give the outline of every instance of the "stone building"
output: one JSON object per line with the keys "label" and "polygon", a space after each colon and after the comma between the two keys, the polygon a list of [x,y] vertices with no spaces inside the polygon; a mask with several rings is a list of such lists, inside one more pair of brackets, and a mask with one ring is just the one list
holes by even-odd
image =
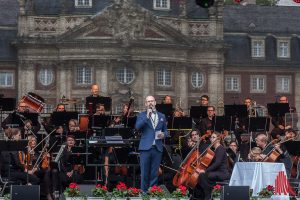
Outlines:
{"label": "stone building", "polygon": [[[2,0],[0,7],[0,31],[1,35],[0,58],[0,92],[7,97],[21,97],[30,92],[38,94],[46,99],[46,112],[50,110],[63,96],[70,99],[77,99],[77,107],[82,110],[84,103],[84,97],[90,94],[90,85],[94,83],[101,85],[101,95],[113,97],[113,112],[119,111],[122,103],[129,101],[129,92],[135,96],[135,109],[142,109],[144,97],[150,94],[156,96],[159,102],[166,94],[172,96],[175,104],[186,110],[192,105],[198,105],[200,95],[209,94],[211,104],[221,106],[225,103],[240,103],[245,96],[250,96],[262,104],[275,101],[274,95],[287,94],[292,102],[300,109],[299,95],[294,87],[298,83],[299,49],[299,14],[294,7],[261,7],[253,5],[245,6],[224,6],[222,1],[216,1],[214,6],[208,9],[199,8],[194,1],[180,0],[20,0]],[[276,50],[286,49],[288,44],[288,53],[282,52],[282,58]]]}

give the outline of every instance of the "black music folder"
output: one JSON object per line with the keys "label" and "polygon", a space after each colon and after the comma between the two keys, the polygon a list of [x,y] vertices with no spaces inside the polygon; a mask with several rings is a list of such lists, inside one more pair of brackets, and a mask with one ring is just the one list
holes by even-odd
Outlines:
{"label": "black music folder", "polygon": [[92,106],[93,113],[97,112],[96,111],[96,105],[99,104],[103,104],[105,109],[105,111],[109,111],[111,110],[112,100],[110,97],[104,97],[100,96],[96,97],[95,97],[90,96],[86,97],[86,108],[89,109],[89,105],[91,102]]}
{"label": "black music folder", "polygon": [[136,122],[137,118],[137,116],[132,116],[134,117],[130,117],[123,119],[126,121],[122,121],[124,124],[125,128],[128,128],[126,127],[134,129],[135,127]]}
{"label": "black music folder", "polygon": [[250,117],[249,119],[248,117],[249,124],[247,124],[245,128],[249,130],[251,132],[264,132],[269,131],[270,123],[270,118],[268,117]]}
{"label": "black music folder", "polygon": [[171,104],[156,104],[156,107],[157,111],[163,113],[166,117],[167,118],[172,116],[173,114],[173,105]]}
{"label": "black music folder", "polygon": [[13,112],[12,115],[12,121],[14,124],[18,124],[20,128],[21,127],[25,125],[24,124],[23,122],[27,120],[31,120],[33,126],[38,126],[39,122],[38,121],[38,115],[40,114],[36,113],[22,112],[23,113],[17,112]]}
{"label": "black music folder", "polygon": [[285,116],[285,113],[291,112],[290,111],[289,103],[268,103],[267,105],[268,113],[270,116],[275,117],[281,116]]}
{"label": "black music folder", "polygon": [[300,141],[288,141],[284,143],[283,143],[287,150],[290,155],[295,156],[300,156]]}
{"label": "black music folder", "polygon": [[206,118],[207,116],[207,106],[191,106],[190,111],[190,117],[195,118]]}
{"label": "black music folder", "polygon": [[93,127],[99,127],[103,128],[108,127],[109,123],[110,122],[112,117],[111,116],[101,115],[93,115]]}
{"label": "black music folder", "polygon": [[215,116],[214,119],[215,120],[213,124],[213,130],[216,131],[221,132],[225,130],[229,131],[234,130],[235,126],[234,120],[233,122],[233,117],[227,116]]}
{"label": "black music folder", "polygon": [[0,98],[0,110],[3,111],[11,111],[15,110],[16,106],[16,98]]}
{"label": "black music folder", "polygon": [[173,117],[168,119],[168,129],[179,129],[177,130],[184,129],[192,129],[192,118],[190,117]]}
{"label": "black music folder", "polygon": [[238,105],[234,104],[232,105],[226,105],[224,106],[225,116],[232,116],[237,117],[244,118],[248,116],[247,106],[245,105]]}
{"label": "black music folder", "polygon": [[52,113],[51,117],[51,121],[55,126],[59,126],[68,125],[69,120],[72,119],[76,119],[77,121],[78,117],[78,112],[74,111],[70,112],[56,112],[56,111]]}

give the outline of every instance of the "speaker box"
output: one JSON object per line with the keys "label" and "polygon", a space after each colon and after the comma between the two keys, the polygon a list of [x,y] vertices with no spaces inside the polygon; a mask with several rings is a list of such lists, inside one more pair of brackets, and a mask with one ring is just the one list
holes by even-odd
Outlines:
{"label": "speaker box", "polygon": [[221,196],[221,200],[239,200],[237,199],[244,200],[250,200],[250,187],[248,186],[223,186],[223,188]]}
{"label": "speaker box", "polygon": [[12,185],[11,188],[11,200],[40,200],[40,186],[38,185],[29,185],[31,186],[25,185]]}
{"label": "speaker box", "polygon": [[88,196],[93,196],[92,193],[91,189],[92,190],[94,187],[95,189],[95,185],[89,184],[80,184],[78,185],[80,188],[80,192],[85,195]]}

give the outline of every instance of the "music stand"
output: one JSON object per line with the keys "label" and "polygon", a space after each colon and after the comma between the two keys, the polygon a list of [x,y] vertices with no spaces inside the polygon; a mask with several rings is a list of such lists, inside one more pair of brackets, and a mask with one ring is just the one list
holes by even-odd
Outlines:
{"label": "music stand", "polygon": [[168,121],[168,129],[176,129],[180,130],[187,129],[192,129],[192,118],[190,117],[172,117],[174,118],[169,118]]}
{"label": "music stand", "polygon": [[240,105],[234,104],[232,105],[226,105],[224,106],[225,116],[232,116],[242,118],[244,118],[248,116],[247,106],[245,105]]}
{"label": "music stand", "polygon": [[110,116],[102,115],[93,115],[93,127],[99,127],[103,128],[107,127],[111,118]]}
{"label": "music stand", "polygon": [[293,156],[300,156],[300,141],[288,141],[284,143],[285,146],[289,154]]}
{"label": "music stand", "polygon": [[78,112],[74,111],[70,112],[56,112],[56,111],[52,113],[51,118],[51,122],[56,126],[60,126],[67,125],[70,119],[78,119]]}
{"label": "music stand", "polygon": [[125,128],[126,127],[134,129],[135,127],[136,122],[137,118],[137,116],[132,116],[134,117],[130,117],[126,118],[126,123],[128,124],[125,124]]}
{"label": "music stand", "polygon": [[11,111],[15,110],[16,106],[16,98],[0,98],[0,111]]}
{"label": "music stand", "polygon": [[215,120],[213,125],[214,129],[212,130],[216,131],[221,132],[225,130],[230,131],[232,130],[232,127],[234,127],[234,122],[232,118],[233,117],[225,116],[215,116],[214,118]]}
{"label": "music stand", "polygon": [[251,132],[265,132],[269,131],[270,123],[270,118],[268,117],[250,117],[249,119],[249,123],[248,125],[249,127],[246,126],[247,129],[248,127],[248,131]]}
{"label": "music stand", "polygon": [[173,105],[171,104],[156,104],[156,107],[157,111],[162,113],[168,118],[172,116],[173,114]]}
{"label": "music stand", "polygon": [[92,103],[92,110],[94,114],[96,111],[96,105],[99,104],[103,104],[105,109],[105,111],[109,111],[111,110],[112,100],[110,97],[100,97],[102,96],[95,97],[90,96],[86,97],[86,105],[87,109],[89,108],[89,104]]}
{"label": "music stand", "polygon": [[206,118],[207,116],[207,106],[191,106],[190,111],[190,117],[195,118]]}
{"label": "music stand", "polygon": [[76,165],[77,164],[85,165],[86,158],[86,154],[84,153],[78,152],[74,152],[75,149],[72,148],[72,155],[70,157],[70,162],[71,160],[72,164]]}
{"label": "music stand", "polygon": [[269,103],[267,104],[268,114],[273,117],[285,116],[285,113],[288,113],[290,110],[289,103]]}
{"label": "music stand", "polygon": [[0,152],[5,151],[24,151],[28,145],[28,140],[23,140],[24,139],[20,140],[0,140]]}

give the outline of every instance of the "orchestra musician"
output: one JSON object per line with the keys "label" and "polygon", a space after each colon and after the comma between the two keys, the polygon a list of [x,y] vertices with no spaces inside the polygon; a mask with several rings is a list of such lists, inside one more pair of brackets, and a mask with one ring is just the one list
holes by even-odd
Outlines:
{"label": "orchestra musician", "polygon": [[27,113],[29,113],[29,111],[28,107],[24,101],[23,103],[22,99],[19,103],[17,108],[14,112],[9,114],[6,119],[4,119],[1,125],[4,130],[8,128],[10,124],[14,124],[19,123],[21,132],[22,139],[23,138],[29,134],[31,135],[32,134],[36,135],[36,133],[40,130],[41,126],[39,122],[38,121],[34,121],[34,123],[29,119],[28,119],[22,114]]}
{"label": "orchestra musician", "polygon": [[91,95],[87,97],[86,98],[86,109],[88,110],[90,115],[94,114],[96,111],[96,107],[97,101],[95,100],[100,97],[99,92],[100,94],[100,86],[96,85],[98,84],[93,84],[91,87]]}
{"label": "orchestra musician", "polygon": [[137,120],[135,126],[136,129],[141,132],[141,138],[139,146],[140,156],[141,181],[141,188],[143,192],[147,192],[148,188],[158,184],[158,173],[163,151],[163,138],[168,135],[165,115],[159,112],[157,112],[155,107],[156,103],[154,96],[147,96],[145,100],[145,104],[147,111],[142,112],[137,116]]}
{"label": "orchestra musician", "polygon": [[173,113],[173,117],[184,117],[185,115],[182,109],[183,108],[178,107],[174,109]]}
{"label": "orchestra musician", "polygon": [[82,174],[78,173],[75,173],[72,157],[72,148],[74,147],[75,143],[75,137],[72,135],[67,135],[66,140],[66,146],[63,151],[62,154],[60,161],[60,180],[63,191],[71,182],[81,183],[83,180]]}
{"label": "orchestra musician", "polygon": [[[27,182],[33,185],[37,185],[40,183],[40,179],[36,176],[34,174],[34,169],[31,169],[27,168],[29,163],[27,163],[26,156],[26,154],[22,151],[12,151],[8,152],[2,152],[2,156],[3,160],[2,164],[7,166],[5,170],[5,174],[10,176],[11,181],[19,181],[24,184],[27,184]],[[15,141],[21,140],[21,133],[20,129],[16,128],[8,128],[5,133],[8,138],[12,140],[17,140]]]}
{"label": "orchestra musician", "polygon": [[32,136],[28,136],[28,140],[27,155],[30,154],[30,163],[28,163],[29,170],[30,169],[32,169],[34,175],[38,177],[40,179],[40,183],[42,192],[43,193],[47,196],[47,200],[52,200],[51,192],[50,187],[50,174],[48,170],[49,166],[49,160],[48,161],[45,159],[49,159],[50,156],[49,153],[44,152],[40,152],[43,154],[41,156],[36,150],[36,146],[37,142],[36,138]]}
{"label": "orchestra musician", "polygon": [[[275,117],[272,117],[272,123],[274,127],[274,128],[278,128],[282,130],[289,128],[293,128],[298,121],[297,116],[292,120],[289,120],[292,122],[287,121],[287,125],[285,122],[285,116],[279,116]],[[279,103],[289,103],[287,96],[282,95],[279,99]],[[296,108],[290,106],[290,110],[289,108],[290,113],[296,113]]]}
{"label": "orchestra musician", "polygon": [[207,109],[207,117],[203,119],[200,125],[200,129],[201,135],[205,134],[207,130],[212,130],[214,129],[214,125],[215,111],[215,107],[213,106],[208,106]]}
{"label": "orchestra musician", "polygon": [[95,111],[94,115],[105,115],[105,108],[104,104],[100,104],[100,103],[96,105],[96,113]]}
{"label": "orchestra musician", "polygon": [[196,188],[199,195],[200,199],[208,200],[211,199],[211,195],[213,187],[216,183],[218,181],[222,181],[226,180],[230,178],[230,175],[228,171],[227,160],[227,156],[225,148],[221,145],[220,140],[220,133],[216,132],[215,132],[211,134],[210,141],[213,145],[214,154],[215,154],[211,163],[206,170],[202,169],[199,170],[200,175],[198,181]]}
{"label": "orchestra musician", "polygon": [[172,97],[170,95],[166,95],[163,100],[163,104],[172,104]]}
{"label": "orchestra musician", "polygon": [[200,105],[201,103],[201,106],[209,106],[209,96],[207,95],[202,95],[200,99],[201,101]]}
{"label": "orchestra musician", "polygon": [[65,105],[66,104],[60,103],[58,104],[57,105],[55,111],[58,112],[66,112]]}

